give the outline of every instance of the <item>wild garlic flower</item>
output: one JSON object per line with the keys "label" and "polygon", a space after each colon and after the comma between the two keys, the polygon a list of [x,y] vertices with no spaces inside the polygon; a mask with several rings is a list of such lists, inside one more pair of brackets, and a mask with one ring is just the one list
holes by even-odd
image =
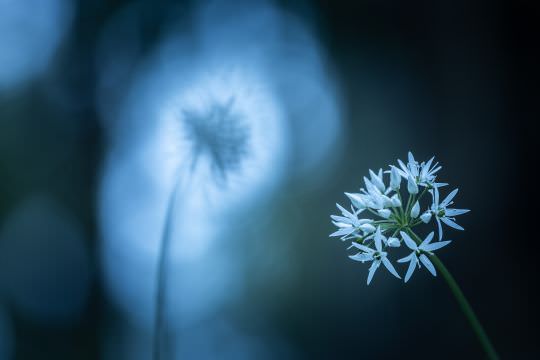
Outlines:
{"label": "wild garlic flower", "polygon": [[436,174],[442,167],[437,163],[433,164],[434,156],[427,162],[418,163],[414,158],[413,154],[409,151],[408,156],[408,164],[404,164],[399,158],[398,161],[400,168],[396,168],[399,174],[408,181],[408,186],[414,186],[414,184],[426,187],[440,187],[446,185],[445,183],[435,183]]}
{"label": "wild garlic flower", "polygon": [[[355,248],[360,251],[350,256],[352,260],[372,263],[369,269],[367,284],[369,285],[377,269],[383,264],[392,275],[401,278],[393,266],[389,256],[391,251],[405,251],[397,249],[409,249],[413,252],[397,261],[401,263],[410,262],[404,280],[408,281],[416,268],[423,264],[435,277],[436,271],[430,259],[434,251],[448,245],[451,241],[442,241],[442,222],[455,229],[464,230],[461,226],[455,223],[454,216],[460,215],[470,210],[449,208],[458,190],[452,191],[443,201],[439,203],[439,188],[448,184],[437,182],[438,172],[442,167],[432,158],[426,162],[417,162],[409,151],[407,165],[398,159],[398,166],[390,165],[388,170],[380,169],[376,172],[369,169],[369,177],[363,177],[364,187],[357,193],[344,193],[350,201],[350,211],[338,204],[336,204],[342,215],[331,215],[332,222],[338,229],[329,236],[339,237],[344,241],[351,241],[350,249]],[[436,220],[439,234],[439,241],[433,242],[434,232],[430,232],[423,241],[415,232],[419,226],[429,224],[433,216]],[[399,247],[403,241],[407,247]],[[432,195],[430,200],[427,191]],[[406,183],[401,187],[402,180]]]}
{"label": "wild garlic flower", "polygon": [[339,228],[336,232],[332,233],[331,236],[340,236],[342,240],[347,240],[350,236],[354,237],[355,234],[362,233],[366,234],[371,233],[375,231],[375,227],[369,223],[373,221],[370,219],[359,219],[358,216],[363,210],[354,210],[351,205],[352,212],[348,211],[338,204],[336,204],[338,208],[341,212],[343,216],[332,215],[331,217],[333,220],[333,224]]}
{"label": "wild garlic flower", "polygon": [[448,206],[453,204],[452,200],[458,192],[458,189],[453,190],[443,201],[439,203],[439,190],[435,187],[428,191],[432,194],[433,202],[431,206],[431,213],[436,219],[438,227],[439,235],[439,240],[442,240],[443,233],[441,221],[447,225],[455,229],[460,230],[464,230],[464,228],[456,223],[454,216],[460,215],[471,211],[467,209],[460,209],[448,208]]}
{"label": "wild garlic flower", "polygon": [[352,259],[361,262],[372,261],[372,264],[369,270],[367,281],[368,286],[369,285],[376,271],[379,267],[381,263],[387,268],[390,273],[396,277],[401,279],[401,278],[391,263],[387,258],[387,252],[382,251],[383,242],[387,244],[387,240],[381,233],[381,229],[379,225],[374,235],[374,241],[375,249],[366,246],[358,243],[353,242],[352,247],[356,247],[362,251],[349,257]]}
{"label": "wild garlic flower", "polygon": [[433,276],[436,276],[436,271],[432,263],[426,255],[427,254],[432,254],[433,251],[441,248],[449,244],[452,241],[441,241],[434,243],[430,243],[434,236],[434,232],[429,233],[429,234],[419,246],[406,232],[401,231],[400,233],[405,243],[409,249],[414,250],[411,254],[396,261],[399,263],[409,262],[409,267],[405,276],[405,283],[409,280],[417,266],[420,267],[420,262],[424,264],[425,266]]}

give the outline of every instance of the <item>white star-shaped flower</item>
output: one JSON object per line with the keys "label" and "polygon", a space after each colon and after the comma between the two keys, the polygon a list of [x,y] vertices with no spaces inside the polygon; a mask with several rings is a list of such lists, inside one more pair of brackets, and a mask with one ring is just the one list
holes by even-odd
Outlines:
{"label": "white star-shaped flower", "polygon": [[365,188],[360,189],[362,193],[344,193],[349,197],[351,201],[359,210],[367,207],[372,209],[379,210],[393,206],[392,201],[387,195],[392,189],[385,186],[383,179],[383,173],[382,169],[379,169],[378,174],[369,169],[370,179],[364,177]]}
{"label": "white star-shaped flower", "polygon": [[427,162],[418,163],[411,152],[408,152],[408,163],[406,164],[402,161],[398,159],[398,161],[400,168],[396,168],[399,174],[404,178],[410,182],[410,178],[412,178],[416,184],[426,187],[441,187],[447,185],[446,183],[435,183],[436,174],[442,167],[435,163],[433,164],[434,156]]}
{"label": "white star-shaped flower", "polygon": [[[457,189],[453,191],[440,203],[439,198],[439,188],[448,184],[435,182],[441,166],[432,159],[420,163],[416,161],[413,155],[409,151],[407,165],[400,160],[398,165],[390,165],[388,170],[369,171],[369,175],[363,178],[364,186],[358,193],[344,193],[350,200],[350,212],[339,205],[342,215],[332,215],[333,224],[339,228],[329,236],[339,236],[344,241],[348,240],[353,242],[348,249],[355,248],[361,250],[350,258],[361,262],[372,261],[368,277],[368,285],[381,263],[395,276],[399,278],[387,256],[391,252],[400,247],[402,242],[406,241],[408,247],[414,252],[399,262],[410,262],[406,280],[408,281],[416,267],[424,264],[432,274],[436,274],[430,255],[432,251],[446,245],[450,241],[440,241],[431,245],[431,242],[437,229],[442,240],[442,223],[460,230],[464,229],[455,222],[455,217],[470,210],[449,208],[453,204],[452,200],[457,193]],[[417,237],[416,227],[423,224],[429,224],[432,218],[436,218],[431,224],[436,228],[435,220],[439,226],[423,242]],[[411,237],[422,243],[417,247]],[[359,215],[363,210],[365,218],[360,219]],[[403,188],[400,184],[405,179]],[[431,197],[426,195],[429,190]]]}
{"label": "white star-shaped flower", "polygon": [[400,279],[401,278],[387,257],[387,253],[382,250],[383,242],[386,242],[386,238],[382,235],[380,227],[378,227],[375,233],[374,238],[375,249],[370,248],[370,247],[354,242],[350,245],[363,251],[354,255],[348,256],[353,260],[362,262],[372,261],[372,265],[370,266],[367,280],[367,284],[369,285],[377,269],[380,267],[381,263],[384,265],[391,274]]}
{"label": "white star-shaped flower", "polygon": [[432,254],[432,252],[445,246],[452,241],[442,241],[430,243],[434,236],[434,232],[431,232],[423,241],[420,245],[416,244],[407,233],[401,231],[400,233],[407,247],[412,250],[411,254],[396,261],[399,263],[409,262],[409,266],[404,281],[406,282],[409,280],[417,266],[421,268],[420,262],[425,265],[425,266],[433,276],[436,276],[436,270],[432,263],[426,255],[427,254]]}
{"label": "white star-shaped flower", "polygon": [[352,237],[359,236],[359,231],[362,231],[364,233],[371,233],[375,231],[375,227],[370,224],[373,220],[369,219],[359,219],[358,216],[363,210],[355,210],[351,208],[352,213],[348,211],[340,205],[336,204],[338,208],[341,212],[342,216],[335,215],[331,215],[332,221],[334,225],[338,227],[338,230],[331,234],[330,237],[341,237],[342,240],[346,240]]}
{"label": "white star-shaped flower", "polygon": [[453,204],[452,200],[458,192],[458,189],[453,190],[443,201],[439,203],[439,192],[437,187],[435,187],[428,191],[432,194],[433,202],[431,208],[431,212],[437,221],[439,234],[439,240],[442,240],[443,233],[441,221],[447,225],[455,229],[460,230],[464,230],[464,228],[456,223],[454,217],[468,212],[471,210],[465,209],[460,209],[448,208],[448,206]]}

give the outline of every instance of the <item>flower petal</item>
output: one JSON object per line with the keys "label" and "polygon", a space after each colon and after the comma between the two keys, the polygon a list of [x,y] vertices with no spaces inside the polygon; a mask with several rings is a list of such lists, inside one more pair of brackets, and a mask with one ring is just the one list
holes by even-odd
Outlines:
{"label": "flower petal", "polygon": [[413,219],[417,218],[419,216],[420,210],[420,206],[418,201],[417,200],[411,210],[410,215]]}
{"label": "flower petal", "polygon": [[379,191],[383,192],[387,189],[386,188],[381,178],[370,169],[369,172],[371,179],[371,183],[375,185]]}
{"label": "flower petal", "polygon": [[423,249],[424,247],[430,243],[434,236],[434,232],[430,232],[424,240],[420,245],[419,248]]}
{"label": "flower petal", "polygon": [[354,232],[354,229],[350,228],[342,228],[338,230],[329,235],[329,237],[336,237],[340,236],[352,234],[350,233]]}
{"label": "flower petal", "polygon": [[443,232],[441,222],[439,217],[436,217],[436,219],[438,227],[439,236],[439,240],[442,240]]}
{"label": "flower petal", "polygon": [[458,190],[457,188],[450,192],[442,202],[440,205],[442,206],[440,207],[446,207],[455,196],[458,192],[459,188]]}
{"label": "flower petal", "polygon": [[464,230],[464,228],[448,218],[449,217],[442,217],[441,220],[442,221],[447,225],[455,229],[460,230]]}
{"label": "flower petal", "polygon": [[440,183],[436,182],[431,184],[434,186],[432,187],[437,188],[444,187],[450,184],[446,183]]}
{"label": "flower petal", "polygon": [[417,244],[411,239],[409,235],[402,231],[400,231],[400,234],[405,242],[405,243],[409,249],[413,250],[413,251],[418,249]]}
{"label": "flower petal", "polygon": [[410,253],[408,256],[407,256],[403,258],[397,260],[398,263],[402,263],[411,261],[412,258],[415,254],[415,252]]}
{"label": "flower petal", "polygon": [[396,190],[400,188],[401,177],[399,172],[397,168],[393,166],[391,166],[390,177],[390,186],[391,188]]}
{"label": "flower petal", "polygon": [[401,243],[399,239],[395,237],[389,237],[387,240],[387,245],[390,247],[400,247]]}
{"label": "flower petal", "polygon": [[366,233],[371,233],[375,231],[376,230],[374,226],[369,223],[366,223],[361,225],[360,224],[359,228]]}
{"label": "flower petal", "polygon": [[432,190],[430,190],[428,191],[432,194],[433,202],[434,205],[437,209],[439,206],[439,194],[438,187],[435,186]]}
{"label": "flower petal", "polygon": [[[411,260],[406,274],[405,277],[404,282],[408,282],[408,281],[411,277],[417,265],[417,259],[415,255]],[[414,254],[415,253],[411,254],[414,255]]]}
{"label": "flower petal", "polygon": [[366,246],[358,243],[357,242],[353,242],[352,241],[351,246],[361,250],[368,253],[373,253],[374,251],[373,249]]}
{"label": "flower petal", "polygon": [[369,269],[369,271],[367,281],[367,285],[369,285],[374,275],[380,264],[380,260],[376,261],[374,261]]}
{"label": "flower petal", "polygon": [[[338,223],[342,223],[346,225],[350,225],[352,224],[351,219],[341,216],[335,215],[331,215],[331,217],[334,221]],[[339,226],[341,227],[343,226],[337,225],[335,226]]]}
{"label": "flower petal", "polygon": [[366,206],[366,204],[361,195],[362,194],[354,193],[349,193],[345,192],[345,194],[349,199],[354,206],[358,209],[364,209]]}
{"label": "flower petal", "polygon": [[451,241],[440,241],[438,242],[432,243],[427,245],[422,248],[423,250],[431,252],[439,249],[451,243]]}
{"label": "flower petal", "polygon": [[427,224],[431,220],[432,214],[430,211],[427,211],[423,213],[424,214],[420,216],[420,218],[423,222]]}
{"label": "flower petal", "polygon": [[383,235],[382,237],[380,226],[378,226],[376,232],[375,231],[374,241],[377,251],[382,251],[382,249]]}
{"label": "flower petal", "polygon": [[406,165],[399,159],[398,160],[398,164],[400,165],[401,169],[400,174],[405,178],[409,177],[408,176],[409,171]]}
{"label": "flower petal", "polygon": [[377,210],[378,215],[385,219],[387,219],[389,218],[391,214],[391,210],[389,209],[379,209],[381,210]]}
{"label": "flower petal", "polygon": [[416,182],[410,174],[407,179],[407,189],[410,194],[417,194],[418,192],[418,187],[416,183]]}
{"label": "flower petal", "polygon": [[389,258],[383,257],[382,260],[382,262],[391,274],[400,279],[402,279],[401,278],[397,272],[394,267],[388,259]]}
{"label": "flower petal", "polygon": [[433,276],[437,276],[436,271],[432,263],[425,254],[421,254],[419,258],[419,259],[432,274]]}
{"label": "flower petal", "polygon": [[470,211],[469,209],[459,209],[447,208],[445,211],[445,215],[451,217],[460,215],[466,213]]}
{"label": "flower petal", "polygon": [[416,162],[413,155],[411,151],[409,151],[408,154],[408,160],[409,164],[415,164]]}
{"label": "flower petal", "polygon": [[363,262],[361,263],[372,260],[372,256],[369,254],[360,252],[354,255],[350,255],[349,258],[353,260]]}
{"label": "flower petal", "polygon": [[344,208],[339,204],[336,203],[336,205],[338,208],[342,213],[342,215],[348,218],[354,218],[355,216]]}

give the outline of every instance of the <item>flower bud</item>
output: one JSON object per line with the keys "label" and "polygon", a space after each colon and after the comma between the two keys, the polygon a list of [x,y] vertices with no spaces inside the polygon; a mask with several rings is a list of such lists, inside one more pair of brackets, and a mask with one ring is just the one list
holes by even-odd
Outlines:
{"label": "flower bud", "polygon": [[368,207],[372,208],[373,209],[382,209],[386,206],[384,206],[384,201],[382,195],[379,195],[375,194],[373,195],[368,197],[369,201],[370,202],[365,201]]}
{"label": "flower bud", "polygon": [[373,233],[376,229],[373,225],[366,223],[367,224],[360,225],[359,228],[360,229],[364,232],[367,233]]}
{"label": "flower bud", "polygon": [[359,219],[358,222],[359,225],[368,224],[366,223],[371,223],[374,221],[371,219]]}
{"label": "flower bud", "polygon": [[430,211],[426,211],[425,213],[420,216],[420,218],[423,222],[427,224],[430,220],[432,216],[432,213]]}
{"label": "flower bud", "polygon": [[384,195],[382,195],[381,198],[382,198],[383,206],[386,207],[392,207],[393,205],[392,201],[388,196]]}
{"label": "flower bud", "polygon": [[382,209],[377,211],[378,214],[385,219],[387,219],[389,218],[391,214],[391,210],[387,209]]}
{"label": "flower bud", "polygon": [[400,247],[400,242],[398,238],[394,237],[389,237],[387,241],[387,245],[390,247]]}
{"label": "flower bud", "polygon": [[418,201],[417,200],[411,210],[411,212],[410,214],[412,218],[417,218],[420,212],[420,206]]}
{"label": "flower bud", "polygon": [[391,198],[392,207],[401,207],[402,205],[401,201],[400,200],[398,195],[396,194],[394,194]]}
{"label": "flower bud", "polygon": [[391,168],[390,177],[390,187],[395,190],[399,189],[400,187],[401,177],[396,167],[392,166]]}
{"label": "flower bud", "polygon": [[417,194],[418,192],[418,187],[416,183],[416,182],[411,175],[409,175],[407,181],[408,179],[407,188],[409,193],[412,194]]}
{"label": "flower bud", "polygon": [[345,194],[351,201],[354,206],[360,210],[360,209],[364,209],[366,208],[366,204],[364,200],[363,198],[362,200],[361,194],[353,193],[345,193]]}
{"label": "flower bud", "polygon": [[[385,192],[386,189],[384,184],[381,178],[370,169],[369,172],[370,174],[371,182],[379,191],[384,192]],[[381,174],[382,176],[382,171]]]}
{"label": "flower bud", "polygon": [[381,192],[368,178],[364,177],[364,181],[366,188],[367,192],[371,195],[380,195],[381,193]]}

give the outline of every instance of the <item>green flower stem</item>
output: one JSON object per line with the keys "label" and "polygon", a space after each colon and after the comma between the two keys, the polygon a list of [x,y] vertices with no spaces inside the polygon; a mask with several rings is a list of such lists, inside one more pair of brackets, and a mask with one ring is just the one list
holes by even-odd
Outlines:
{"label": "green flower stem", "polygon": [[[433,254],[428,254],[430,259],[439,272],[440,272],[450,288],[462,311],[469,322],[470,325],[477,336],[488,358],[494,360],[499,358],[490,340],[466,298],[454,278],[439,258]],[[408,229],[408,233],[412,236],[419,245],[422,241],[412,230]]]}
{"label": "green flower stem", "polygon": [[421,201],[420,200],[424,195],[427,191],[428,189],[429,188],[425,187],[418,197],[417,201]]}
{"label": "green flower stem", "polygon": [[398,196],[399,201],[400,199],[401,205],[398,209],[401,216],[401,219],[404,219],[405,217],[405,215],[403,211],[403,201],[399,188],[396,190],[395,191]]}
{"label": "green flower stem", "polygon": [[371,224],[392,224],[392,221],[388,220],[378,220],[371,222]]}
{"label": "green flower stem", "polygon": [[404,218],[407,218],[409,215],[409,207],[411,203],[411,198],[412,200],[413,195],[409,194],[408,199],[407,197],[407,202],[404,211]]}
{"label": "green flower stem", "polygon": [[415,198],[417,197],[416,194],[415,194],[408,196],[408,198],[407,204],[405,212],[407,220],[408,219],[411,217],[412,206],[413,207],[417,199]]}
{"label": "green flower stem", "polygon": [[175,207],[179,183],[176,183],[172,191],[168,201],[168,205],[159,249],[158,262],[156,295],[154,325],[153,345],[153,359],[158,360],[162,358],[162,343],[164,331],[164,316],[166,293],[166,287],[167,267],[168,263],[167,258],[171,242],[172,234],[172,226],[174,218]]}
{"label": "green flower stem", "polygon": [[395,217],[393,218],[399,222],[401,222],[401,218],[397,208],[392,207],[391,209],[392,215]]}
{"label": "green flower stem", "polygon": [[380,217],[380,215],[375,211],[368,207],[367,210],[373,214],[374,215]]}

